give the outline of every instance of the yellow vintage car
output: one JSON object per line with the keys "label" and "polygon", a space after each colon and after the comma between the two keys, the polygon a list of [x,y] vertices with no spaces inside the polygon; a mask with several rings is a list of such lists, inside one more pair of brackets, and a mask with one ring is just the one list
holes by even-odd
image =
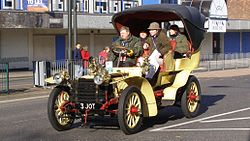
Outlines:
{"label": "yellow vintage car", "polygon": [[[56,130],[61,131],[70,129],[75,119],[81,119],[83,125],[87,125],[91,116],[108,117],[118,120],[120,129],[126,134],[133,134],[139,132],[142,128],[144,117],[153,117],[157,115],[160,107],[169,105],[180,106],[186,118],[191,118],[197,116],[199,111],[201,96],[201,90],[199,82],[197,78],[191,74],[192,70],[198,67],[200,58],[200,45],[203,39],[204,29],[203,29],[205,18],[196,8],[179,5],[158,4],[160,5],[146,5],[132,8],[116,14],[112,17],[112,23],[118,32],[121,26],[128,26],[132,34],[137,36],[140,31],[147,28],[151,22],[166,23],[181,23],[183,26],[183,32],[186,36],[192,46],[192,51],[190,57],[175,58],[175,69],[172,71],[157,72],[154,76],[155,80],[144,78],[149,66],[145,65],[140,67],[117,67],[105,68],[99,64],[96,60],[92,59],[90,63],[90,73],[77,79],[70,78],[69,74],[65,71],[55,75],[46,82],[52,82],[57,84],[50,94],[48,101],[48,115],[50,123]],[[149,64],[147,59],[145,59],[145,64]]]}

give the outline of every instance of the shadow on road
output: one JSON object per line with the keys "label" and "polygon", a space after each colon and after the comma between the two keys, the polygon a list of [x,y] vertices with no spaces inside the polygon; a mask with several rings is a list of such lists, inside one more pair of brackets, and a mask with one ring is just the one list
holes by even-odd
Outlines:
{"label": "shadow on road", "polygon": [[[168,106],[160,110],[157,116],[152,118],[147,118],[146,117],[143,131],[144,130],[158,124],[164,124],[168,122],[168,121],[172,121],[184,118],[185,117],[180,107],[172,106]],[[207,111],[211,106],[216,105],[217,102],[221,100],[226,96],[224,95],[202,95],[202,99],[200,107],[198,116],[201,115]]]}
{"label": "shadow on road", "polygon": [[[144,124],[142,130],[145,130],[154,126],[155,125],[159,125],[167,123],[169,121],[173,121],[184,118],[185,117],[180,107],[174,106],[166,106],[159,110],[159,112],[157,116],[150,118],[144,118]],[[119,130],[119,126],[118,123],[117,118],[103,117],[97,117],[93,118],[89,118],[88,123],[89,124],[85,126],[81,126],[81,122],[75,122],[75,124],[71,127],[74,128],[89,128],[99,130]],[[207,111],[211,106],[216,105],[217,102],[221,100],[226,96],[224,95],[202,95],[202,102],[200,106],[200,111],[198,115],[198,116],[201,115]],[[96,130],[92,131],[93,132]]]}
{"label": "shadow on road", "polygon": [[[76,128],[80,128],[84,129],[89,128],[99,130],[99,129],[104,130],[104,129],[107,130],[120,130],[119,127],[118,123],[118,119],[115,117],[100,117],[96,116],[98,117],[89,117],[88,121],[86,125],[83,125],[80,120],[74,123],[72,127],[71,128],[71,129]],[[92,132],[94,132],[93,130]]]}
{"label": "shadow on road", "polygon": [[220,94],[222,95],[202,95],[202,103],[200,107],[200,115],[204,113],[208,110],[208,108],[214,105],[216,105],[217,102],[221,100],[226,96],[224,95]]}

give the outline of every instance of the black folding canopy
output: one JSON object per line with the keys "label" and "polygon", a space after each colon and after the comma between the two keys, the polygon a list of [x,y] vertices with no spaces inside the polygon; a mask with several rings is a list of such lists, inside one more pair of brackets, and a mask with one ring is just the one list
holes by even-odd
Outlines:
{"label": "black folding canopy", "polygon": [[145,5],[128,9],[122,12],[116,13],[112,18],[112,23],[115,28],[116,28],[118,32],[121,26],[127,26],[129,27],[132,34],[138,36],[139,32],[143,30],[146,30],[151,22],[158,22],[175,21],[179,21],[179,20],[183,22],[185,28],[184,29],[185,34],[191,43],[194,49],[198,49],[204,37],[204,33],[205,31],[203,27],[204,27],[205,17],[195,8],[181,5],[165,4],[157,4],[155,5]]}

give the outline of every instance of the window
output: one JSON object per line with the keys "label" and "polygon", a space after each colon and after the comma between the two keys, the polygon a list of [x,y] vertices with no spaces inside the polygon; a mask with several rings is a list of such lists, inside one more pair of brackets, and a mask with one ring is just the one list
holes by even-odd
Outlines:
{"label": "window", "polygon": [[116,13],[120,11],[121,5],[121,1],[117,0],[110,0],[109,7],[109,12],[112,13]]}
{"label": "window", "polygon": [[178,0],[161,0],[161,3],[166,3],[173,4],[177,4],[178,2]]}
{"label": "window", "polygon": [[3,0],[3,4],[2,8],[5,9],[14,9],[14,0]]}
{"label": "window", "polygon": [[108,12],[107,8],[108,2],[108,0],[94,0],[94,12],[97,13],[107,13]]}
{"label": "window", "polygon": [[137,1],[123,1],[123,9],[122,7],[123,10],[128,9],[132,7],[135,7],[139,5],[139,2]]}
{"label": "window", "polygon": [[53,9],[52,7],[53,11],[66,11],[66,7],[65,4],[66,4],[65,0],[52,0]]}
{"label": "window", "polygon": [[77,4],[76,2],[77,8],[78,13],[79,11],[82,12],[88,12],[89,8],[89,0],[77,0]]}

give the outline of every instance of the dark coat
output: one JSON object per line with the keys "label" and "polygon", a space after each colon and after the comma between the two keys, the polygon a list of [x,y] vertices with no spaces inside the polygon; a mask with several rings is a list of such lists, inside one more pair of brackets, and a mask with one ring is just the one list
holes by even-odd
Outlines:
{"label": "dark coat", "polygon": [[155,50],[153,49],[157,49],[161,54],[162,55],[166,54],[169,51],[170,47],[169,40],[166,36],[166,34],[161,31],[160,31],[158,35],[155,37],[148,37],[147,41],[146,41],[149,45],[150,54]]}
{"label": "dark coat", "polygon": [[81,60],[82,59],[81,54],[81,49],[78,49],[76,47],[73,51],[73,59],[76,60]]}
{"label": "dark coat", "polygon": [[[131,56],[126,55],[126,62],[128,62],[132,65],[135,65],[136,64],[136,60],[140,55],[141,57],[143,50],[142,52],[142,48],[141,44],[140,39],[134,36],[130,36],[127,40],[123,40],[123,39],[119,37],[116,41],[112,43],[113,49],[111,50],[115,50],[117,46],[118,47],[124,47],[130,52],[132,49],[133,53]],[[117,62],[118,60],[118,54],[116,54],[113,52],[111,56],[111,58],[112,60]]]}
{"label": "dark coat", "polygon": [[178,52],[179,53],[187,53],[189,50],[189,44],[187,39],[185,35],[179,34],[175,37],[173,38],[172,39],[176,41],[176,45],[174,51]]}

